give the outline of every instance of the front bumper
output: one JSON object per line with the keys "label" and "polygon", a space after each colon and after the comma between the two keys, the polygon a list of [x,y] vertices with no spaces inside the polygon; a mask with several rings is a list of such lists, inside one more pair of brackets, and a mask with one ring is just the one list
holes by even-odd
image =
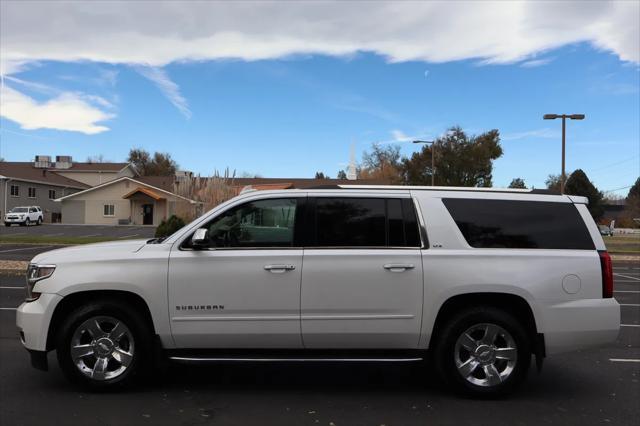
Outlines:
{"label": "front bumper", "polygon": [[607,299],[585,299],[551,305],[542,308],[542,314],[543,326],[540,332],[544,333],[544,337],[547,355],[571,351],[613,342],[617,338],[620,328],[620,306],[614,298]]}
{"label": "front bumper", "polygon": [[13,224],[15,223],[19,224],[20,223],[24,223],[26,220],[26,218],[22,219],[18,218],[15,218],[5,217],[4,220],[5,223]]}
{"label": "front bumper", "polygon": [[16,315],[16,323],[19,330],[22,342],[26,349],[33,351],[47,351],[47,339],[50,322],[55,308],[62,298],[58,294],[42,293],[38,299],[32,302],[26,302],[18,307]]}

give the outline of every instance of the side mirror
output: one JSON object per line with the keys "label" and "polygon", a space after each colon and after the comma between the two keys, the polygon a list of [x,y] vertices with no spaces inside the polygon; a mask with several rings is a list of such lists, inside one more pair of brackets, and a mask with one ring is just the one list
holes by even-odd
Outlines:
{"label": "side mirror", "polygon": [[204,228],[200,228],[195,231],[191,238],[191,245],[194,247],[198,247],[202,248],[207,246],[209,242],[208,233],[208,229]]}

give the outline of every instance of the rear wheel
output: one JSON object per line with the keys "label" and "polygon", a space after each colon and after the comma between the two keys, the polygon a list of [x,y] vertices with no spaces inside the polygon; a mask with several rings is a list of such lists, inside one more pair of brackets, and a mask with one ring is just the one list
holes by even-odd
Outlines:
{"label": "rear wheel", "polygon": [[37,221],[37,225],[41,225],[43,220],[42,219],[40,216]]}
{"label": "rear wheel", "polygon": [[26,219],[25,220],[25,226],[30,226],[31,224],[31,222],[29,218],[28,218]]}
{"label": "rear wheel", "polygon": [[129,385],[142,373],[148,370],[151,351],[151,332],[144,318],[132,308],[115,301],[104,301],[89,304],[78,309],[70,314],[61,327],[57,343],[57,355],[60,366],[68,379],[94,390],[108,390]]}
{"label": "rear wheel", "polygon": [[505,395],[515,389],[525,378],[530,364],[531,354],[530,343],[525,329],[521,323],[509,313],[492,307],[480,307],[461,312],[454,316],[445,326],[436,345],[435,356],[436,366],[441,377],[456,390],[477,397],[489,397]]}

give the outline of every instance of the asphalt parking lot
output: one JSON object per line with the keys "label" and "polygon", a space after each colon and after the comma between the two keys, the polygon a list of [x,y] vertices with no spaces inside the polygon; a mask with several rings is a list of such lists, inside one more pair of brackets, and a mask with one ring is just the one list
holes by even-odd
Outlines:
{"label": "asphalt parking lot", "polygon": [[9,227],[0,226],[0,235],[13,236],[18,236],[71,237],[102,237],[125,238],[150,238],[154,236],[155,231],[155,227],[151,226],[133,226],[81,225],[51,224],[45,224],[38,226],[31,226],[27,227],[14,225]]}
{"label": "asphalt parking lot", "polygon": [[124,393],[96,394],[82,392],[67,383],[58,369],[53,352],[49,355],[50,371],[46,373],[31,369],[27,354],[16,337],[15,310],[24,296],[23,277],[0,275],[0,425],[36,425],[52,419],[62,425],[104,424],[194,425],[205,424],[240,425],[440,425],[537,425],[542,424],[575,425],[609,424],[614,425],[639,425],[640,414],[640,265],[615,263],[615,298],[622,304],[621,331],[616,342],[611,345],[547,358],[541,374],[532,369],[522,389],[507,400],[485,401],[462,399],[446,391],[422,365],[414,364],[329,364],[241,364],[209,366],[173,366],[153,383]]}

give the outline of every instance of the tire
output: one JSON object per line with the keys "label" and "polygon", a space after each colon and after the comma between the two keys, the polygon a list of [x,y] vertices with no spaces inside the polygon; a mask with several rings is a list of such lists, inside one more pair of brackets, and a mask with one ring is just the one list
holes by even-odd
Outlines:
{"label": "tire", "polygon": [[5,223],[5,227],[9,227],[12,225],[9,223]]}
{"label": "tire", "polygon": [[37,221],[37,225],[42,225],[43,220],[42,219],[40,216]]}
{"label": "tire", "polygon": [[[59,365],[67,378],[72,382],[94,391],[105,391],[121,389],[131,385],[150,370],[152,359],[152,332],[145,318],[133,308],[119,300],[104,300],[86,304],[73,311],[63,322],[57,336],[57,356]],[[72,354],[72,346],[79,348]]]}
{"label": "tire", "polygon": [[25,219],[25,223],[24,221],[25,226],[30,226],[31,224],[31,222],[29,218]]}
{"label": "tire", "polygon": [[520,321],[505,311],[491,307],[478,307],[462,311],[453,316],[445,325],[436,343],[434,354],[435,366],[442,380],[455,391],[475,398],[488,398],[505,396],[515,390],[526,377],[531,361],[531,343],[525,328]]}

